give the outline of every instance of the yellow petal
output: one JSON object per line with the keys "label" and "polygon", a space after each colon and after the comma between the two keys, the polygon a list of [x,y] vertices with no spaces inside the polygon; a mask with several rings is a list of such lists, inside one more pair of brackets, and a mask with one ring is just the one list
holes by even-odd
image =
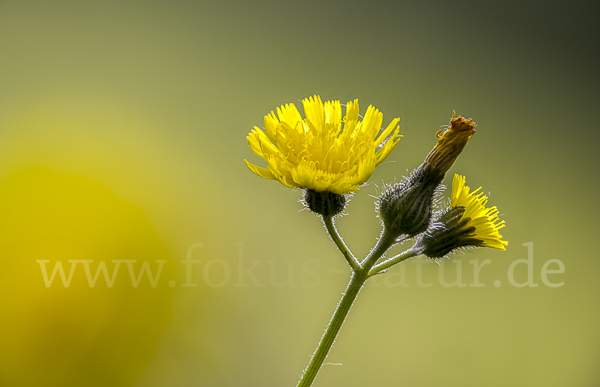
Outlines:
{"label": "yellow petal", "polygon": [[397,127],[396,127],[399,121],[399,118],[395,118],[388,126],[385,130],[377,139],[374,143],[376,147],[380,145]]}
{"label": "yellow petal", "polygon": [[260,176],[266,178],[271,179],[275,179],[275,177],[268,169],[257,166],[253,164],[252,164],[246,160],[244,160],[247,166],[251,171]]}
{"label": "yellow petal", "polygon": [[325,116],[323,104],[319,96],[314,96],[303,100],[304,109],[306,120],[310,122],[313,126],[316,131],[322,132],[324,125],[324,120]]}

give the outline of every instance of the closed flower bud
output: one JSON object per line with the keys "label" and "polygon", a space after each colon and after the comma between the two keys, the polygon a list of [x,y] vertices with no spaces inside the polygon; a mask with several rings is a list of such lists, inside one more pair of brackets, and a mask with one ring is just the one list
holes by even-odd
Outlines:
{"label": "closed flower bud", "polygon": [[404,235],[408,237],[412,237],[425,231],[429,225],[432,213],[432,205],[435,191],[444,177],[435,172],[430,164],[425,162],[411,174],[409,178],[405,181],[394,185],[385,191],[381,196],[379,200],[379,213],[387,231],[397,237]]}
{"label": "closed flower bud", "polygon": [[468,142],[475,132],[476,124],[470,119],[466,119],[460,116],[456,118],[453,112],[453,116],[447,130],[441,135],[438,130],[438,141],[436,145],[426,157],[425,162],[429,162],[438,174],[444,175],[454,163]]}
{"label": "closed flower bud", "polygon": [[379,201],[379,212],[387,230],[397,236],[405,235],[410,238],[427,230],[432,216],[432,204],[435,191],[443,179],[446,173],[456,160],[475,131],[475,123],[470,119],[466,119],[460,116],[456,118],[454,113],[448,128],[441,136],[438,130],[438,142],[428,155],[422,165],[412,173],[410,177],[404,182],[394,185],[383,193]]}
{"label": "closed flower bud", "polygon": [[304,204],[313,212],[326,217],[332,217],[339,214],[344,209],[346,202],[345,195],[333,193],[328,191],[317,191],[310,189],[306,189],[304,197]]}

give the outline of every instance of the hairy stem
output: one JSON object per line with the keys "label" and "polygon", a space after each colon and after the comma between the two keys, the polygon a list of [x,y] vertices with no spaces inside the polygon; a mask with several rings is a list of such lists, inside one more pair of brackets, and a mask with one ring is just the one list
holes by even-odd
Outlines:
{"label": "hairy stem", "polygon": [[385,229],[377,244],[363,262],[357,269],[353,268],[353,273],[345,292],[335,311],[333,316],[310,362],[296,387],[307,387],[311,386],[330,350],[352,306],[361,289],[368,278],[370,270],[377,261],[394,243],[394,239],[389,237]]}
{"label": "hairy stem", "polygon": [[410,249],[409,249],[391,258],[386,260],[383,262],[376,265],[371,269],[369,273],[369,277],[380,273],[390,267],[398,263],[410,258],[417,256],[419,254]]}
{"label": "hairy stem", "polygon": [[360,264],[345,244],[339,234],[334,224],[332,216],[323,216],[324,223],[329,234],[338,248],[342,253],[351,267],[355,271],[360,268]]}

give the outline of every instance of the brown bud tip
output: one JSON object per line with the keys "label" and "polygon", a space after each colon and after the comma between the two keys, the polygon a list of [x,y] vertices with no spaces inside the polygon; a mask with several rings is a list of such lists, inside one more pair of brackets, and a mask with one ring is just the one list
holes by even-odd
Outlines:
{"label": "brown bud tip", "polygon": [[476,123],[471,119],[466,119],[460,115],[457,119],[455,116],[455,112],[453,112],[453,117],[448,127],[449,130],[458,131],[470,131],[472,136],[475,131]]}
{"label": "brown bud tip", "polygon": [[475,132],[476,124],[470,119],[466,119],[461,116],[457,118],[454,111],[453,116],[447,129],[444,133],[440,135],[440,131],[437,132],[438,142],[426,158],[424,162],[429,162],[432,166],[440,175],[444,175],[453,164],[460,154],[469,140]]}

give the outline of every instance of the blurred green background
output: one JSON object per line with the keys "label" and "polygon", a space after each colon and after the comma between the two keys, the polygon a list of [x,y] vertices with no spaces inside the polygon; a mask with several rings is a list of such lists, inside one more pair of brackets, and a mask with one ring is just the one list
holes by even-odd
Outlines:
{"label": "blurred green background", "polygon": [[[508,223],[502,233],[510,243],[506,252],[488,249],[457,255],[464,286],[443,287],[438,274],[453,283],[458,263],[419,261],[426,287],[417,285],[418,266],[410,261],[374,280],[363,290],[327,362],[319,376],[314,386],[596,386],[600,384],[599,256],[597,246],[599,133],[598,12],[593,1],[546,2],[406,1],[394,2],[314,1],[295,2],[151,1],[0,1],[0,386],[294,386],[318,342],[349,277],[349,270],[316,218],[297,203],[302,193],[253,175],[242,161],[265,164],[249,150],[244,136],[277,106],[318,93],[324,99],[359,100],[362,114],[370,103],[384,111],[384,124],[400,116],[403,139],[366,186],[356,194],[337,225],[356,255],[365,256],[381,231],[372,200],[382,182],[390,182],[418,166],[435,143],[435,132],[449,121],[453,110],[478,122],[477,133],[450,172],[465,174],[470,187],[482,186]],[[153,273],[163,264],[155,288],[146,276],[133,288],[125,261],[110,289],[101,274],[94,288],[86,280],[83,261],[75,265],[70,287],[63,287],[58,273],[50,287],[45,287],[39,260],[50,270],[60,261],[69,275],[69,260],[88,260],[93,274],[101,261],[112,274],[115,260],[128,261],[137,274],[145,261]],[[511,286],[507,273],[512,262],[528,258],[526,243],[533,242],[533,287]],[[554,288],[542,282],[542,266],[553,258],[564,263],[565,273],[547,275]],[[473,261],[481,263],[491,260],[480,272],[481,288],[473,286]],[[515,281],[527,281],[527,265],[516,265]],[[199,260],[186,271],[185,259]]]}

